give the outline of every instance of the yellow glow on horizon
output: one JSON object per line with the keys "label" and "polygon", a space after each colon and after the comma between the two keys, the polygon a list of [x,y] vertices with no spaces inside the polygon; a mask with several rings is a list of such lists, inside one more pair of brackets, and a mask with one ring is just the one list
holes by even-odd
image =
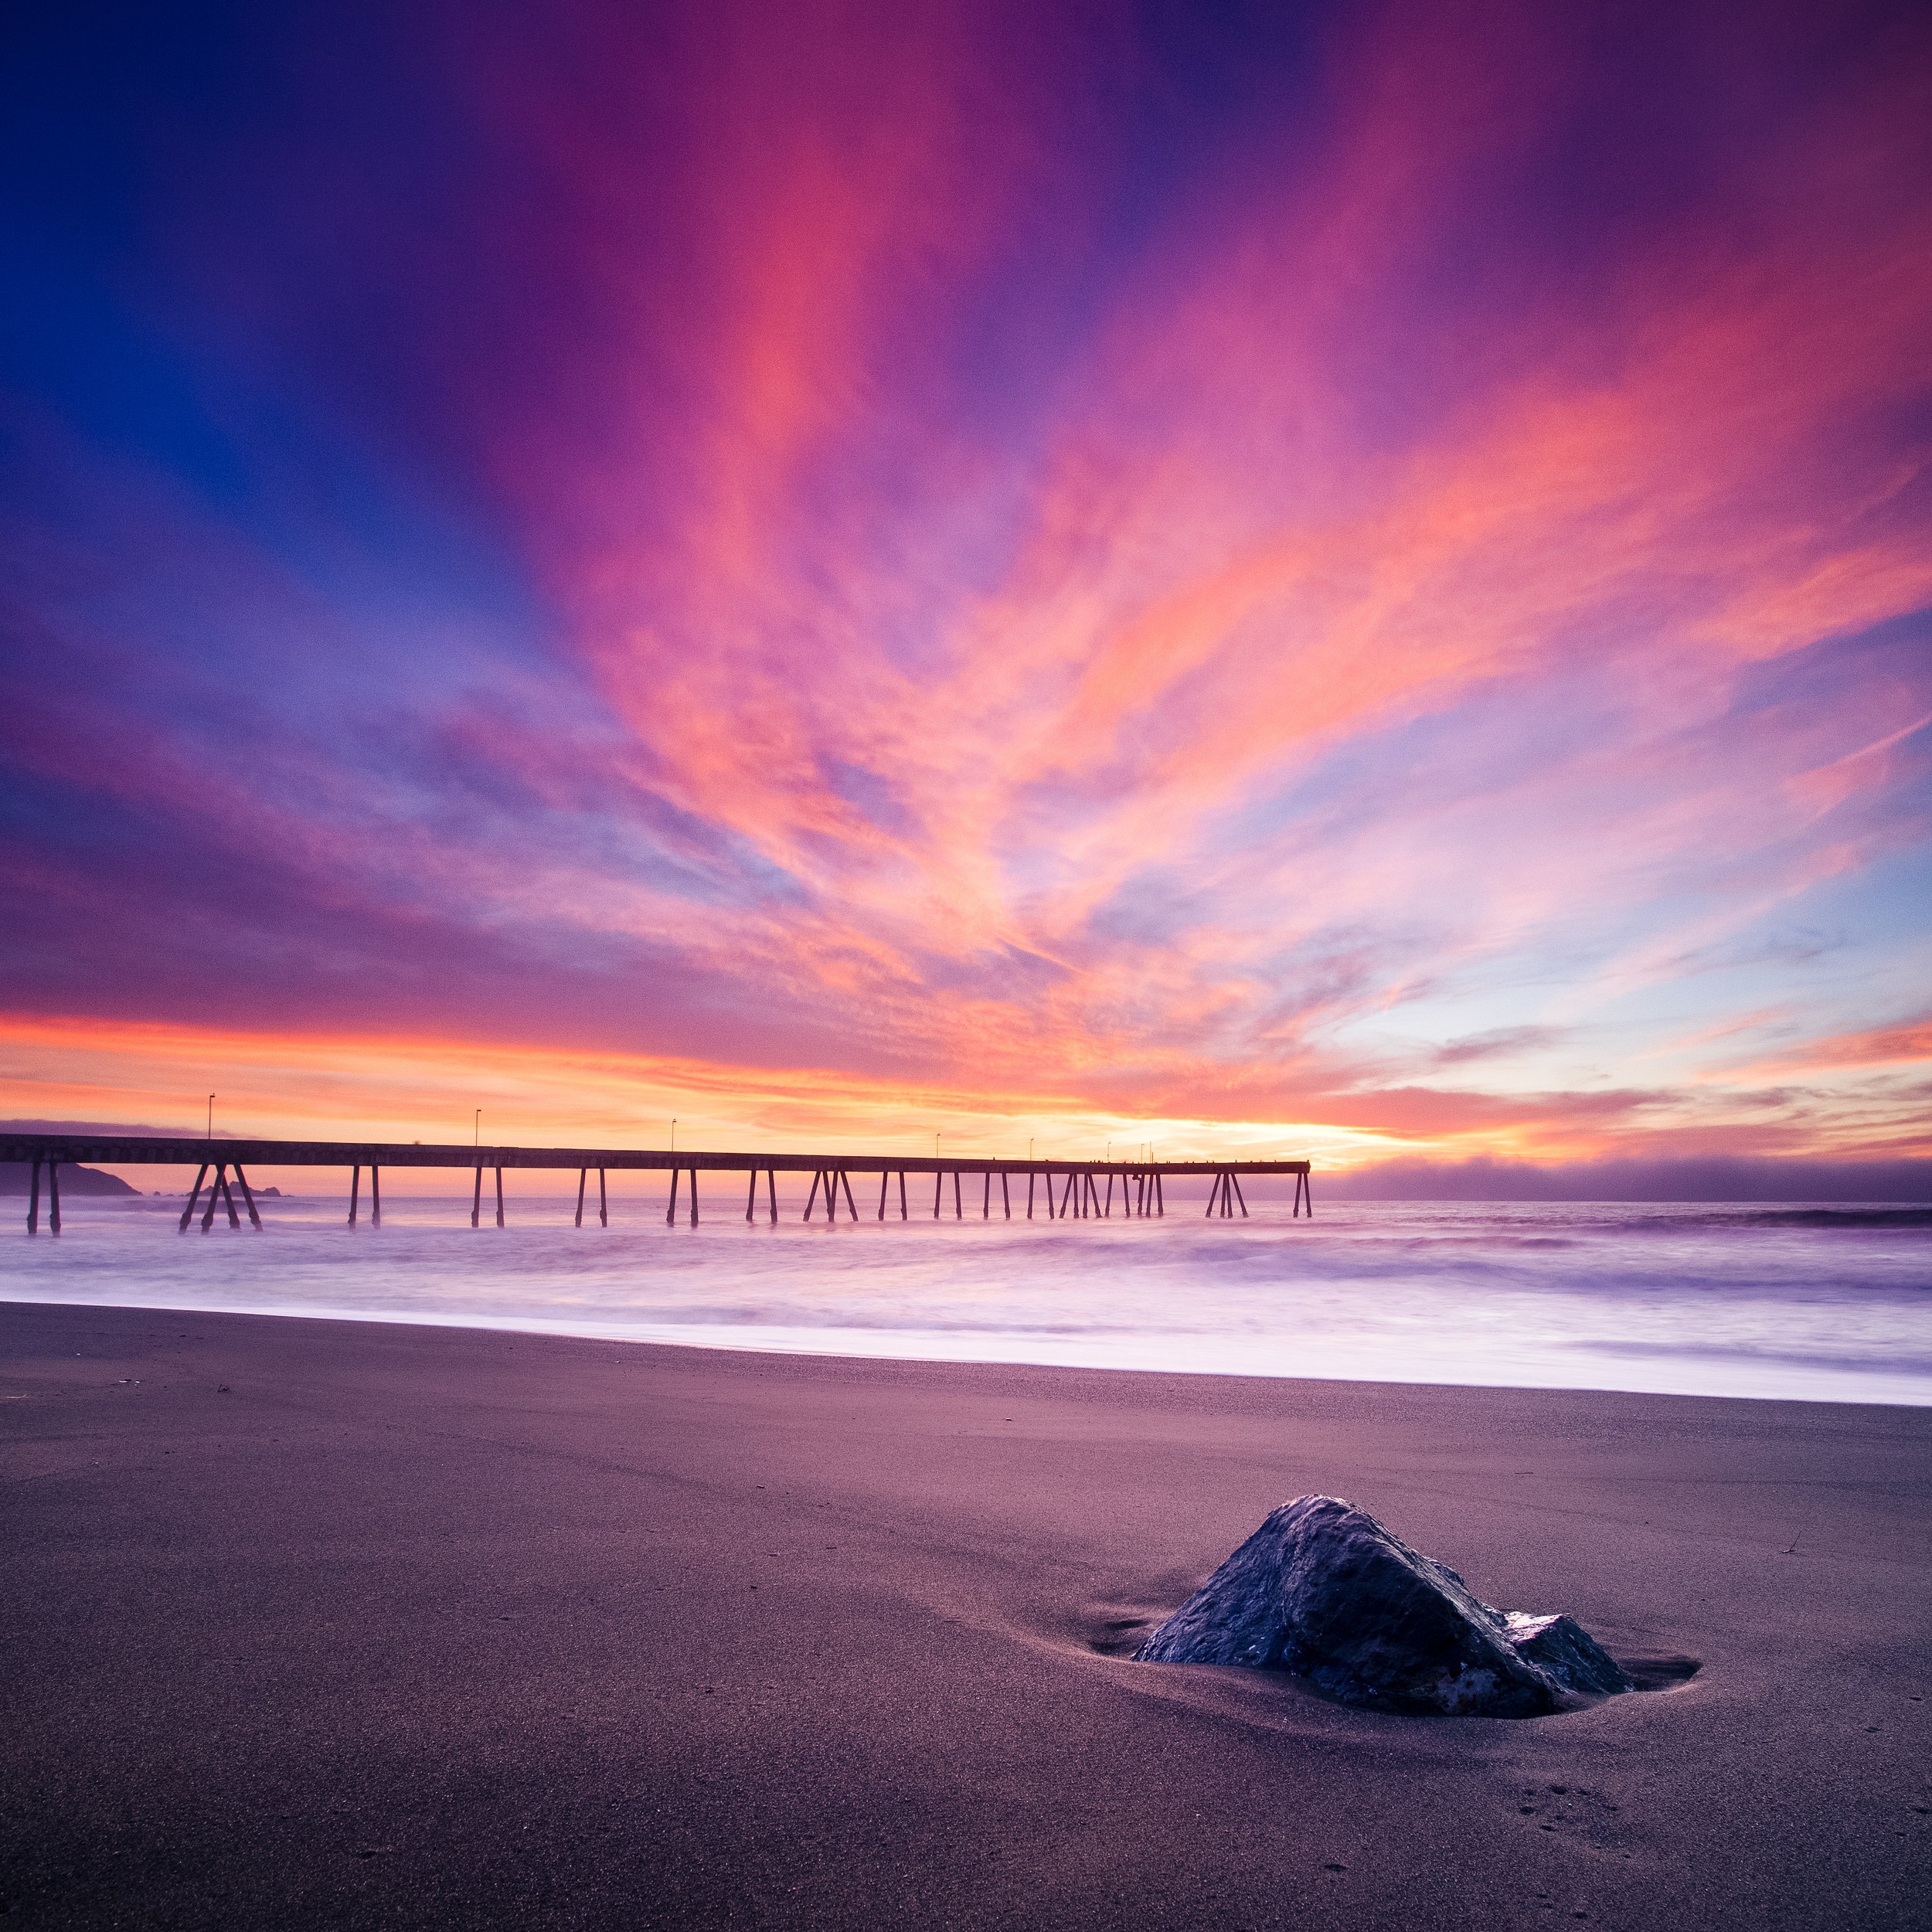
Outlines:
{"label": "yellow glow on horizon", "polygon": [[11,1117],[122,1124],[198,1136],[204,1131],[207,1093],[214,1090],[216,1132],[242,1138],[470,1143],[478,1107],[483,1145],[665,1148],[675,1119],[679,1150],[931,1152],[996,1158],[1056,1159],[1128,1158],[1146,1148],[1163,1159],[1310,1158],[1332,1172],[1430,1146],[1322,1124],[1138,1118],[1046,1096],[986,1095],[950,1087],[879,1081],[807,1070],[740,1068],[645,1056],[376,1036],[277,1036],[194,1029],[161,1023],[0,1016]]}

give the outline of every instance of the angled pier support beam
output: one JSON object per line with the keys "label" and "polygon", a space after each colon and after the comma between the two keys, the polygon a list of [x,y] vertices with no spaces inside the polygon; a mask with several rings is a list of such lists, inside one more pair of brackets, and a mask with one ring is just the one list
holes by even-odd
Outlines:
{"label": "angled pier support beam", "polygon": [[777,1225],[778,1214],[775,1190],[775,1168],[767,1167],[766,1172],[767,1184],[770,1225],[774,1226]]}
{"label": "angled pier support beam", "polygon": [[237,1162],[233,1169],[235,1179],[241,1186],[251,1225],[258,1231],[262,1228],[262,1224],[253,1194],[241,1165]]}
{"label": "angled pier support beam", "polygon": [[474,1184],[471,1223],[472,1229],[480,1227],[480,1213],[484,1168],[479,1163],[474,1168]]}
{"label": "angled pier support beam", "polygon": [[[379,1226],[381,1223],[381,1207],[379,1189],[379,1167],[372,1163],[369,1168],[371,1184],[371,1226]],[[230,1204],[232,1214],[232,1198]]]}
{"label": "angled pier support beam", "polygon": [[[352,1192],[346,1223],[352,1227],[358,1224],[359,1213],[361,1168],[359,1164],[352,1168]],[[219,1183],[219,1170],[218,1168],[215,1186],[218,1189]]]}
{"label": "angled pier support beam", "polygon": [[42,1162],[36,1158],[31,1163],[29,1200],[26,1226],[29,1235],[38,1233]]}
{"label": "angled pier support beam", "polygon": [[581,1229],[587,1186],[587,1167],[580,1167],[579,1187],[577,1199],[573,1226]]}
{"label": "angled pier support beam", "polygon": [[607,1195],[606,1170],[600,1167],[599,1170],[600,1179],[599,1214],[600,1226],[605,1228],[608,1227]]}
{"label": "angled pier support beam", "polygon": [[499,1165],[495,1168],[495,1225],[500,1229],[505,1226],[503,1168]]}
{"label": "angled pier support beam", "polygon": [[51,1235],[59,1235],[62,1230],[62,1223],[57,1172],[58,1162],[49,1160],[46,1164],[49,1192],[49,1230]]}
{"label": "angled pier support beam", "polygon": [[674,1165],[671,1171],[671,1189],[666,1216],[667,1226],[675,1226],[682,1172],[681,1169]]}

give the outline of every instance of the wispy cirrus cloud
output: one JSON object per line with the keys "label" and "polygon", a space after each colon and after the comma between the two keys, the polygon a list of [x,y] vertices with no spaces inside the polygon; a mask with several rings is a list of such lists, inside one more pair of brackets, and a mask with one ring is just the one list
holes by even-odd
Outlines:
{"label": "wispy cirrus cloud", "polygon": [[[1910,1131],[1845,1041],[1881,1038],[1923,960],[1931,555],[1925,483],[1927,48],[1904,10],[1765,15],[1746,44],[1718,17],[1390,6],[1315,12],[1285,36],[1068,9],[644,9],[277,22],[246,91],[218,66],[195,114],[168,63],[102,76],[53,36],[38,83],[99,138],[88,186],[42,180],[27,219],[45,290],[9,395],[23,485],[0,502],[11,572],[9,1001],[23,1023],[204,1027],[209,1055],[277,1025],[308,1040],[479,1041],[571,1066],[607,1049],[648,1083],[716,1081],[750,1121],[760,1085],[808,1077],[884,1122],[927,1094],[963,1121],[1066,1117],[1510,1154],[1665,1145],[1845,1151]],[[362,55],[346,124],[338,32]]]}

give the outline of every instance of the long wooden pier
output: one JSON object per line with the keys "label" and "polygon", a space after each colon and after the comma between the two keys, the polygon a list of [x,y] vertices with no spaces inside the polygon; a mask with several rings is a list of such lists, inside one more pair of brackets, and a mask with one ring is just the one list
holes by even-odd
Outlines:
{"label": "long wooden pier", "polygon": [[[748,1176],[744,1219],[756,1218],[761,1179],[770,1223],[778,1222],[775,1177],[781,1172],[814,1176],[803,1219],[838,1219],[842,1207],[852,1221],[860,1218],[852,1177],[879,1177],[878,1220],[895,1206],[902,1221],[910,1219],[910,1177],[934,1179],[933,1219],[950,1204],[955,1219],[968,1216],[971,1182],[978,1182],[982,1218],[991,1219],[996,1184],[1002,1218],[1035,1218],[1036,1202],[1049,1219],[1111,1219],[1117,1210],[1127,1219],[1165,1216],[1164,1179],[1181,1177],[1210,1181],[1206,1216],[1247,1216],[1240,1176],[1290,1175],[1296,1181],[1291,1219],[1312,1214],[1310,1163],[1305,1160],[1223,1162],[1007,1161],[987,1159],[571,1148],[15,1134],[0,1135],[0,1159],[32,1166],[27,1231],[38,1233],[43,1174],[47,1181],[49,1232],[61,1231],[58,1170],[63,1164],[196,1165],[199,1173],[179,1225],[186,1233],[206,1196],[201,1230],[210,1231],[219,1208],[233,1228],[242,1224],[234,1194],[239,1187],[250,1224],[262,1226],[247,1166],[346,1168],[351,1175],[347,1221],[354,1226],[362,1216],[362,1173],[369,1174],[369,1221],[380,1225],[382,1168],[441,1168],[474,1172],[471,1226],[483,1224],[485,1175],[495,1175],[495,1226],[505,1226],[505,1169],[576,1170],[578,1178],[575,1225],[583,1226],[590,1176],[597,1176],[597,1223],[608,1226],[607,1175],[613,1171],[656,1170],[670,1176],[666,1222],[675,1223],[684,1192],[691,1226],[699,1225],[699,1175],[729,1173]],[[1023,1205],[1016,1200],[1019,1181],[1026,1184]]]}

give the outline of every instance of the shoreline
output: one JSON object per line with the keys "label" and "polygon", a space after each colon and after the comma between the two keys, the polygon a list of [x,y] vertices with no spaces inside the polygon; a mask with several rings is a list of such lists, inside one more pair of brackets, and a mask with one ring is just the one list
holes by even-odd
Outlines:
{"label": "shoreline", "polygon": [[[1577,1918],[1628,1927],[1915,1927],[1932,1872],[1926,1602],[1932,1600],[1932,1413],[1907,1407],[859,1359],[547,1338],[519,1331],[13,1301],[0,1306],[0,1403],[16,1614],[7,1900],[22,1924],[192,1926],[321,1917],[349,1925],[611,1925],[1511,1927]],[[1341,1494],[1464,1575],[1485,1600],[1572,1613],[1617,1654],[1698,1660],[1689,1682],[1540,1720],[1403,1719],[1341,1709],[1260,1674],[1131,1664],[1118,1655],[1288,1495]]]}
{"label": "shoreline", "polygon": [[[1584,1381],[1486,1380],[1382,1376],[1308,1366],[1267,1369],[1202,1359],[1228,1345],[1225,1337],[1184,1330],[1119,1338],[1119,1359],[1100,1359],[1107,1338],[1083,1331],[959,1331],[714,1324],[621,1323],[423,1310],[401,1312],[323,1303],[291,1306],[171,1301],[151,1304],[93,1301],[22,1293],[15,1284],[6,1298],[21,1306],[151,1309],[270,1320],[354,1323],[538,1336],[624,1345],[859,1362],[899,1362],[1042,1369],[1097,1373],[1175,1375],[1277,1382],[1322,1382],[1423,1389],[1513,1389],[1550,1393],[1596,1393],[1917,1410],[1932,1409],[1932,1379],[1876,1371],[1785,1368],[1793,1383],[1829,1383],[1829,1393],[1810,1386],[1773,1393],[1760,1386],[1728,1389],[1683,1386],[1692,1374]],[[1774,1379],[1783,1365],[1751,1360],[1747,1372],[1755,1384]],[[1170,1359],[1196,1339],[1214,1345],[1179,1362]],[[1140,1353],[1167,1355],[1165,1362],[1130,1358]],[[1706,1359],[1695,1379],[1711,1377]],[[962,1332],[972,1339],[949,1345]]]}

